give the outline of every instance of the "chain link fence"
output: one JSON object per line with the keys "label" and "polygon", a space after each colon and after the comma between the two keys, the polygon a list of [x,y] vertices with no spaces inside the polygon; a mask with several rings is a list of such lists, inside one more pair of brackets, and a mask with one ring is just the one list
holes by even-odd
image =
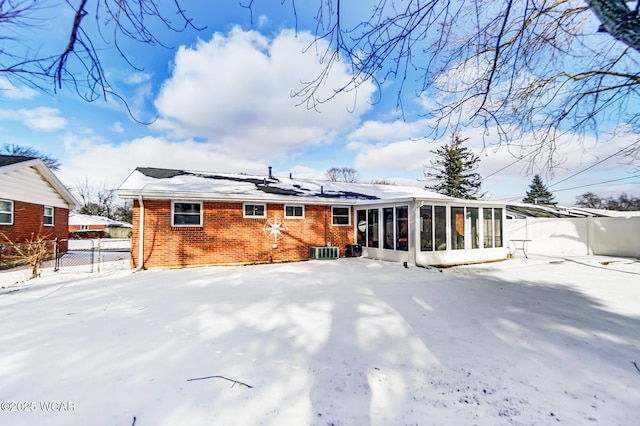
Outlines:
{"label": "chain link fence", "polygon": [[13,281],[11,274],[24,279],[31,277],[34,267],[39,275],[42,271],[66,273],[89,273],[113,270],[125,270],[131,268],[131,239],[112,239],[73,239],[36,241],[14,244],[0,244],[0,283],[4,281]]}
{"label": "chain link fence", "polygon": [[55,260],[59,248],[59,244],[57,240],[40,240],[30,242],[11,244],[0,244],[0,271],[24,267],[39,267],[42,261],[51,261]]}
{"label": "chain link fence", "polygon": [[99,272],[111,270],[118,270],[129,269],[131,266],[131,239],[71,239],[59,241],[62,248],[66,242],[66,252],[60,252],[57,258],[57,265],[55,266],[58,271],[81,272]]}

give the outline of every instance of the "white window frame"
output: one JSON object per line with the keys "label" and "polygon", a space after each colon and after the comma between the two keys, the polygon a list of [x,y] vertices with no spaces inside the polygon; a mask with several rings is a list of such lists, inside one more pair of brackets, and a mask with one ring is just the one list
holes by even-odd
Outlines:
{"label": "white window frame", "polygon": [[[181,200],[171,200],[171,227],[203,227],[203,204],[201,201]],[[188,204],[195,204],[199,205],[199,224],[175,224],[175,204],[183,204],[181,203]],[[186,213],[189,215],[196,215],[192,214]]]}
{"label": "white window frame", "polygon": [[0,210],[0,213],[8,214],[10,219],[9,222],[0,222],[0,225],[13,225],[14,223],[14,202],[10,200],[4,200],[0,199],[0,201],[4,202],[9,204],[9,210],[3,211],[5,210]]}
{"label": "white window frame", "polygon": [[[44,206],[43,209],[44,210],[43,223],[44,226],[54,226],[55,224],[54,218],[55,216],[55,211],[54,207],[50,206]],[[46,223],[46,218],[47,218],[50,217],[51,219],[51,223]],[[47,215],[47,209],[50,209],[51,213],[50,215]]]}
{"label": "white window frame", "polygon": [[[258,218],[262,219],[267,217],[267,208],[266,204],[262,203],[243,203],[243,218],[254,219],[258,219]],[[246,208],[248,206],[262,206],[263,208],[263,215],[247,214]]]}
{"label": "white window frame", "polygon": [[[304,219],[305,217],[305,210],[304,205],[284,205],[284,218],[287,219]],[[292,209],[300,208],[301,210],[301,215],[288,215],[287,212],[287,208],[294,208]]]}
{"label": "white window frame", "polygon": [[[332,222],[332,226],[351,226],[351,206],[337,205],[333,206],[331,206]],[[335,222],[335,218],[338,217],[344,217],[344,215],[335,215],[335,209],[337,208],[345,208],[348,210],[348,214],[346,216],[348,219],[348,223],[344,224],[338,224]]]}

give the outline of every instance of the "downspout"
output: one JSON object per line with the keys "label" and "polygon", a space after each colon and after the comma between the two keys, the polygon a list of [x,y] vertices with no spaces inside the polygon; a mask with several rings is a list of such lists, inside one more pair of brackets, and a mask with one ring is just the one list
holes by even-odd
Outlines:
{"label": "downspout", "polygon": [[138,246],[139,252],[138,256],[139,266],[132,272],[138,272],[144,268],[144,206],[142,194],[139,194],[138,198],[139,204],[140,213],[139,218],[139,248]]}
{"label": "downspout", "polygon": [[423,204],[423,201],[418,201],[415,197],[413,200],[413,238],[408,241],[413,241],[413,248],[414,266],[422,266],[418,264],[418,249],[421,239],[420,227],[422,226],[422,221],[420,215],[420,209]]}

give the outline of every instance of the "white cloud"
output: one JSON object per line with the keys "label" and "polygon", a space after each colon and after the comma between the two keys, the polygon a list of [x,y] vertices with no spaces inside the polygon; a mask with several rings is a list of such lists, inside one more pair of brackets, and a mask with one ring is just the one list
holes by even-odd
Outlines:
{"label": "white cloud", "polygon": [[125,82],[132,85],[136,85],[145,82],[149,81],[152,77],[152,74],[148,73],[140,72],[135,72],[125,77]]}
{"label": "white cloud", "polygon": [[122,124],[122,122],[118,121],[114,123],[111,128],[114,132],[119,133],[120,133],[124,132],[124,128]]}
{"label": "white cloud", "polygon": [[349,139],[353,141],[384,141],[408,139],[421,137],[428,133],[429,120],[422,119],[410,122],[401,120],[396,120],[391,122],[371,121],[366,121],[361,127],[349,134]]}
{"label": "white cloud", "polygon": [[66,185],[73,186],[87,178],[92,182],[97,183],[105,182],[116,189],[136,167],[152,167],[238,173],[238,172],[266,174],[268,168],[264,163],[248,161],[222,153],[210,144],[196,142],[192,140],[180,141],[172,141],[152,136],[135,139],[115,146],[97,137],[80,137],[73,135],[66,135],[64,139],[67,156],[64,160],[63,166],[57,174]]}
{"label": "white cloud", "polygon": [[[554,147],[546,145],[541,148],[535,134],[527,134],[523,138],[502,144],[495,129],[482,130],[467,128],[460,132],[461,137],[469,139],[464,144],[480,157],[478,171],[483,179],[483,189],[489,198],[521,200],[527,190],[533,175],[540,174],[552,191],[557,190],[556,199],[567,205],[572,205],[576,195],[592,190],[598,191],[598,186],[581,188],[571,191],[563,190],[576,186],[589,185],[624,176],[632,167],[623,165],[625,157],[621,155],[611,156],[637,140],[637,136],[630,134],[621,134],[611,141],[599,141],[589,136],[580,139],[578,135],[564,134],[556,138]],[[354,165],[357,169],[377,174],[384,173],[387,179],[401,185],[414,182],[416,178],[422,178],[424,168],[430,166],[433,156],[431,152],[449,141],[450,134],[438,140],[420,139],[422,124],[369,121],[348,136],[354,139],[347,147],[356,153]],[[552,154],[554,161],[553,176],[547,168]],[[591,169],[587,168],[608,157],[612,157]],[[405,176],[393,178],[393,173]],[[553,184],[566,178],[571,178],[564,182]],[[393,139],[400,136],[408,139]],[[413,129],[419,133],[412,134]],[[574,178],[570,176],[579,172]]]}
{"label": "white cloud", "polygon": [[65,128],[67,124],[67,120],[59,115],[60,111],[56,108],[44,107],[38,107],[31,109],[7,110],[0,110],[0,119],[6,119],[22,121],[24,125],[33,129],[43,131],[56,131]]}
{"label": "white cloud", "polygon": [[356,168],[367,169],[382,169],[411,171],[420,170],[429,163],[431,145],[425,140],[406,140],[383,145],[375,146],[371,145],[364,149],[356,156],[355,163]]}
{"label": "white cloud", "polygon": [[[219,151],[230,154],[242,154],[245,158],[260,159],[282,158],[288,153],[299,151],[311,146],[331,143],[340,132],[348,131],[357,124],[362,114],[371,107],[369,102],[375,89],[371,83],[364,83],[358,89],[357,95],[353,92],[339,93],[328,103],[319,105],[316,111],[299,104],[301,99],[290,95],[301,88],[301,81],[311,81],[324,69],[314,48],[306,50],[313,42],[314,38],[310,33],[284,31],[271,40],[253,31],[244,31],[236,27],[226,36],[218,33],[208,42],[201,41],[195,48],[181,47],[176,55],[172,77],[165,82],[155,103],[161,117],[153,128],[167,132],[174,138],[202,138],[218,146]],[[325,98],[333,94],[333,89],[350,80],[349,70],[344,64],[336,63],[320,90],[319,97]]]}
{"label": "white cloud", "polygon": [[301,165],[297,165],[292,168],[290,172],[293,178],[310,179],[318,179],[322,180],[327,178],[324,170],[320,170],[313,168]]}
{"label": "white cloud", "polygon": [[19,88],[14,85],[7,79],[3,77],[0,77],[0,94],[7,98],[12,99],[31,99],[37,96],[38,92],[28,87],[24,86]]}

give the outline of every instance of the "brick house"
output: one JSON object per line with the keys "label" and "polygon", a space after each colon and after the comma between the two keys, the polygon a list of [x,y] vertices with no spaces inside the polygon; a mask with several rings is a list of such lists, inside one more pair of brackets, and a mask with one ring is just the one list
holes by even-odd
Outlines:
{"label": "brick house", "polygon": [[58,179],[42,160],[29,157],[0,155],[0,244],[13,243],[20,243],[42,237],[46,240],[61,239],[68,239],[68,221],[69,211],[77,207],[77,202],[69,191]]}
{"label": "brick house", "polygon": [[341,256],[345,256],[348,246],[358,244],[362,249],[362,256],[421,265],[439,265],[505,259],[507,253],[503,240],[504,204],[451,198],[419,188],[390,185],[358,184],[278,177],[270,174],[263,176],[149,168],[137,168],[123,183],[117,191],[119,197],[133,200],[132,260],[134,267],[177,267],[201,265],[289,261],[309,259],[315,248],[331,246]]}
{"label": "brick house", "polygon": [[73,238],[82,238],[86,237],[90,238],[96,235],[102,238],[130,238],[132,224],[111,219],[103,216],[91,215],[76,213],[70,213],[69,218],[69,232]]}

